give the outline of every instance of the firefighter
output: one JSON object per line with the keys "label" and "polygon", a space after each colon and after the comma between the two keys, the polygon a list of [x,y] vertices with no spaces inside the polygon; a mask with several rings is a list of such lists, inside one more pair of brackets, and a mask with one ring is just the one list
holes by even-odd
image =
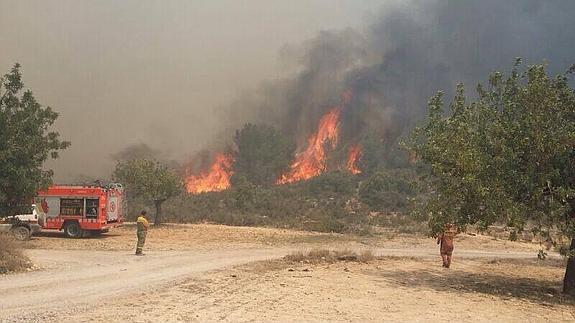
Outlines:
{"label": "firefighter", "polygon": [[144,210],[142,211],[141,211],[140,215],[137,219],[137,246],[135,254],[139,256],[143,255],[142,250],[143,249],[149,225],[149,223],[146,217],[146,211]]}
{"label": "firefighter", "polygon": [[450,268],[452,258],[452,254],[454,247],[454,239],[457,231],[454,225],[449,223],[445,225],[444,231],[438,236],[437,240],[437,244],[440,245],[440,254],[442,258],[444,268]]}

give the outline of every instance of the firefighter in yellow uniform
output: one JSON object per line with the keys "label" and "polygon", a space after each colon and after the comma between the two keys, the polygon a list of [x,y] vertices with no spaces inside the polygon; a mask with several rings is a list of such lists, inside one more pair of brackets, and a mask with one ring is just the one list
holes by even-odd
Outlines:
{"label": "firefighter in yellow uniform", "polygon": [[137,246],[135,254],[138,255],[143,255],[142,250],[144,246],[145,241],[149,224],[148,220],[146,218],[146,211],[142,211],[137,219]]}

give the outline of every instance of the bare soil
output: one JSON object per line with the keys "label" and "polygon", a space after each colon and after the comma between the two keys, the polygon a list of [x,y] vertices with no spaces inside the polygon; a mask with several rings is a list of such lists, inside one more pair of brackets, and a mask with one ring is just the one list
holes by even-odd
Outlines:
{"label": "bare soil", "polygon": [[406,258],[382,258],[367,263],[343,262],[332,264],[308,264],[274,261],[254,263],[230,269],[211,272],[153,292],[139,294],[114,303],[114,310],[101,307],[62,316],[63,320],[130,321],[148,322],[161,321],[341,321],[424,321],[545,322],[575,321],[575,303],[561,297],[558,286],[563,270],[562,264],[555,261],[543,264],[530,260],[515,261],[463,260],[449,270],[441,268],[436,261]]}
{"label": "bare soil", "polygon": [[[55,233],[41,235],[27,243],[27,254],[42,270],[34,272],[0,276],[0,321],[135,321],[144,322],[167,321],[378,321],[428,321],[440,319],[463,321],[575,321],[575,303],[563,297],[559,291],[564,269],[564,261],[552,252],[546,261],[537,260],[538,244],[504,241],[485,236],[461,234],[457,237],[453,268],[442,269],[434,240],[423,236],[387,234],[369,237],[313,233],[261,228],[226,227],[207,225],[170,225],[151,229],[146,244],[147,256],[137,257],[132,255],[135,239],[134,227],[128,226],[115,230],[109,234],[89,239],[66,239]],[[365,263],[348,261],[324,262],[291,261],[283,256],[312,248],[370,250],[378,257]]]}

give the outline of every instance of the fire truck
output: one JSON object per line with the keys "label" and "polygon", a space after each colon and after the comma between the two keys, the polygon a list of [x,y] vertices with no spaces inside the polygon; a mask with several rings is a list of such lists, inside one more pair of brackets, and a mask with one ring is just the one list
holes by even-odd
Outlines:
{"label": "fire truck", "polygon": [[34,199],[35,211],[40,214],[36,217],[39,224],[43,230],[61,230],[70,238],[79,238],[91,233],[106,233],[111,228],[122,225],[124,220],[124,191],[122,185],[118,183],[114,183],[103,186],[89,186],[57,185],[51,186],[46,190],[40,191]]}

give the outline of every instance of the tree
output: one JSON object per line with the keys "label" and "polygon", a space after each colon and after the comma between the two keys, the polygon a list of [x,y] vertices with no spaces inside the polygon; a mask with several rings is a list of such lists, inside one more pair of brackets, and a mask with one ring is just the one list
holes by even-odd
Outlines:
{"label": "tree", "polygon": [[179,194],[183,191],[183,184],[181,179],[164,165],[157,161],[149,159],[135,159],[131,160],[118,162],[114,171],[113,176],[115,180],[124,184],[129,197],[138,197],[147,200],[152,201],[156,209],[154,222],[156,225],[161,224],[162,205],[166,200]]}
{"label": "tree", "polygon": [[19,207],[31,200],[38,190],[45,188],[52,182],[53,170],[43,170],[42,166],[48,158],[58,158],[59,151],[67,148],[71,142],[60,140],[58,132],[49,130],[59,115],[49,107],[43,107],[36,100],[30,90],[24,90],[19,64],[15,64],[10,73],[0,78],[0,214],[14,214]]}
{"label": "tree", "polygon": [[453,223],[463,229],[472,223],[485,227],[500,220],[514,230],[512,236],[528,228],[548,242],[561,243],[563,236],[572,239],[564,282],[564,292],[575,296],[575,221],[573,217],[575,210],[575,93],[569,84],[569,77],[575,68],[553,78],[549,77],[543,64],[523,69],[519,58],[510,75],[506,79],[502,73],[496,72],[491,75],[487,87],[477,86],[477,99],[467,104],[463,85],[459,85],[448,114],[444,113],[441,92],[430,99],[427,123],[416,130],[407,145],[430,170],[434,190],[422,211],[428,216],[432,232],[438,233],[446,222]]}
{"label": "tree", "polygon": [[295,146],[290,140],[271,126],[261,125],[254,125],[247,123],[241,130],[237,131],[234,139],[237,149],[235,156],[235,162],[233,166],[234,173],[238,176],[244,176],[253,183],[257,185],[263,185],[275,183],[279,175],[288,168],[293,157]]}
{"label": "tree", "polygon": [[237,175],[233,177],[233,182],[232,182],[234,202],[236,208],[243,212],[247,212],[253,207],[257,200],[257,191],[258,187],[255,185],[244,176],[242,175]]}

